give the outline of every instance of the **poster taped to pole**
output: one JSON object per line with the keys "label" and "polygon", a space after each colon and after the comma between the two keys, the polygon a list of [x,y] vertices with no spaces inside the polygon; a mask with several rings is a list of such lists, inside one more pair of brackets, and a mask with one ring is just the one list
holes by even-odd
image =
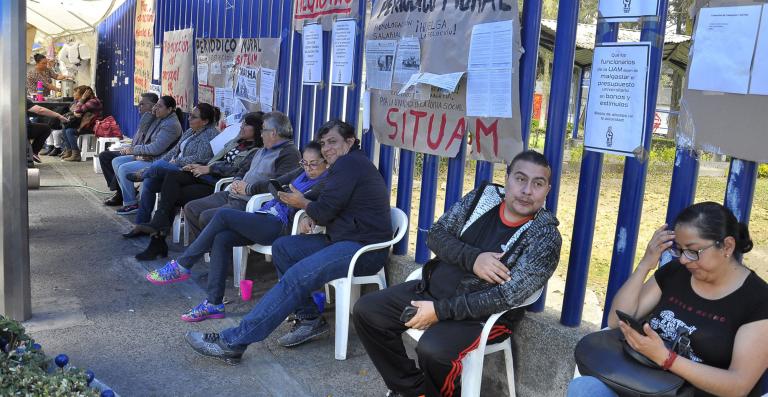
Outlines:
{"label": "poster taped to pole", "polygon": [[140,99],[140,95],[149,91],[153,76],[154,33],[155,11],[154,0],[138,0],[136,6],[136,10],[134,30],[135,42],[134,54],[135,54],[133,86],[134,91],[133,95],[134,105],[137,105]]}
{"label": "poster taped to pole", "polygon": [[162,90],[164,94],[174,97],[178,108],[185,112],[190,112],[192,109],[192,103],[194,96],[193,77],[195,73],[193,59],[194,54],[193,49],[193,31],[191,28],[182,30],[172,31],[165,32],[163,44],[162,81]]}
{"label": "poster taped to pole", "polygon": [[[519,98],[519,61],[521,53],[517,2],[506,0],[492,2],[478,2],[467,5],[460,2],[428,2],[419,9],[401,6],[401,1],[381,0],[376,2],[371,13],[371,19],[366,25],[366,44],[367,86],[371,91],[371,123],[377,139],[382,143],[424,153],[450,157],[457,155],[467,133],[472,137],[470,150],[472,158],[495,162],[508,162],[522,150]],[[408,90],[399,95],[403,85],[392,81],[394,58],[387,59],[396,53],[385,50],[388,42],[398,43],[401,38],[412,37],[419,40],[420,54],[419,73],[429,73],[433,76],[451,75],[460,77],[467,74],[471,38],[474,26],[503,21],[511,21],[510,51],[505,55],[500,53],[494,61],[510,66],[508,70],[511,96],[508,114],[512,117],[475,117],[467,115],[467,94],[466,79],[460,80],[454,92],[421,83],[422,88],[426,87],[431,92],[427,100],[415,90]],[[371,64],[376,66],[380,79],[371,81]],[[377,57],[373,60],[369,47],[373,43],[377,45]],[[387,74],[391,85],[387,88]]]}

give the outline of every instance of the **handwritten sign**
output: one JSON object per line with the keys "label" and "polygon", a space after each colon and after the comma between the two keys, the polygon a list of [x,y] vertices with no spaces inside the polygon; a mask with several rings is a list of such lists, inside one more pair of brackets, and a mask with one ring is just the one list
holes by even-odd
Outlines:
{"label": "handwritten sign", "polygon": [[171,31],[165,32],[163,46],[163,59],[161,76],[162,86],[162,90],[165,95],[173,96],[176,101],[178,108],[185,112],[191,112],[194,93],[193,78],[195,71],[193,63],[193,29],[185,29],[183,30]]}
{"label": "handwritten sign", "polygon": [[294,0],[294,25],[297,31],[301,31],[305,24],[316,21],[322,24],[324,30],[331,30],[333,16],[338,18],[354,16],[358,15],[359,0]]}
{"label": "handwritten sign", "polygon": [[136,5],[135,28],[134,26],[135,45],[134,52],[135,56],[133,85],[133,93],[134,105],[137,105],[140,99],[140,95],[149,91],[153,75],[154,26],[155,19],[154,0],[138,0]]}
{"label": "handwritten sign", "polygon": [[[481,24],[504,21],[513,21],[508,40],[512,40],[511,50],[503,61],[509,64],[508,68],[511,99],[508,104],[510,117],[475,117],[467,115],[467,87],[465,78],[460,81],[455,91],[424,85],[430,92],[428,101],[416,91],[400,93],[403,84],[393,81],[390,89],[371,89],[371,124],[378,140],[382,143],[420,152],[444,156],[455,157],[468,134],[472,136],[471,154],[473,158],[496,162],[509,162],[522,148],[520,114],[518,94],[519,90],[518,67],[521,53],[517,2],[508,0],[477,2],[423,2],[421,7],[412,7],[395,0],[378,0],[372,10],[370,22],[366,24],[366,43],[373,41],[391,41],[409,37],[418,39],[420,43],[420,59],[419,72],[440,75],[467,72],[473,27]],[[366,60],[367,65],[378,64],[382,70],[389,69],[387,56]],[[501,61],[503,53],[494,55]]]}

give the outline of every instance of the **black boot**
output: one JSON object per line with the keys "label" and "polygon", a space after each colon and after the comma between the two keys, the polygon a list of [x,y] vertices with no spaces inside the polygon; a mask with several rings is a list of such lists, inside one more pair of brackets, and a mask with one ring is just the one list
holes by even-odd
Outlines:
{"label": "black boot", "polygon": [[158,234],[158,233],[166,235],[168,234],[171,228],[170,214],[165,210],[161,208],[155,211],[150,222],[136,225],[135,229],[139,231],[144,232],[148,234]]}
{"label": "black boot", "polygon": [[140,230],[135,226],[128,232],[121,235],[125,238],[134,238],[147,235],[149,234]]}
{"label": "black boot", "polygon": [[118,206],[122,205],[123,199],[122,195],[121,190],[118,189],[111,197],[104,201],[104,205],[109,206]]}
{"label": "black boot", "polygon": [[168,251],[168,247],[165,241],[165,235],[153,235],[150,240],[150,243],[146,250],[136,255],[135,258],[140,261],[146,261],[153,260],[159,257],[163,258],[167,257]]}

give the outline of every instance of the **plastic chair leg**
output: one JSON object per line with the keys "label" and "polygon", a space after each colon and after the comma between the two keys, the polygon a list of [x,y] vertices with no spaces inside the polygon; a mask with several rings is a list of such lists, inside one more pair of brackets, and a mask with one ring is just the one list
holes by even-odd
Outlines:
{"label": "plastic chair leg", "polygon": [[335,360],[346,360],[348,338],[349,318],[351,292],[348,280],[345,279],[335,284],[336,289],[335,294],[336,298],[335,317]]}
{"label": "plastic chair leg", "polygon": [[467,355],[462,361],[461,387],[462,393],[461,392],[462,397],[480,397],[483,365],[483,353],[476,350]]}
{"label": "plastic chair leg", "polygon": [[235,288],[239,288],[240,282],[243,278],[244,273],[247,266],[247,262],[249,253],[249,248],[244,246],[242,247],[233,247],[233,262],[234,284]]}
{"label": "plastic chair leg", "polygon": [[515,379],[514,370],[513,358],[511,346],[511,341],[507,340],[503,349],[503,351],[505,358],[505,362],[507,377],[508,389],[509,397],[516,397]]}

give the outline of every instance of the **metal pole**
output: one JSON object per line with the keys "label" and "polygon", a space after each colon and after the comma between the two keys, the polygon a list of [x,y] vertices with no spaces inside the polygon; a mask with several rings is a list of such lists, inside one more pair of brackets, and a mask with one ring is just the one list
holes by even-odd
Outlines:
{"label": "metal pole", "polygon": [[465,168],[466,146],[466,139],[463,139],[459,151],[455,157],[448,160],[448,166],[446,186],[446,192],[444,206],[444,212],[447,212],[454,203],[460,200],[463,194],[464,172]]}
{"label": "metal pole", "polygon": [[572,135],[572,139],[577,139],[578,135],[580,119],[580,111],[582,103],[585,68],[580,66],[580,76],[576,94],[576,106],[574,118],[574,123]]}
{"label": "metal pole", "polygon": [[[559,5],[551,86],[547,116],[547,124],[544,154],[550,163],[551,171],[551,188],[546,201],[546,208],[556,215],[558,202],[564,145],[567,123],[567,119],[575,53],[576,34],[578,19],[579,4],[578,0],[561,0]],[[546,287],[539,300],[530,307],[530,311],[538,312],[543,311],[546,297]]]}
{"label": "metal pole", "polygon": [[24,89],[25,73],[26,13],[25,2],[15,1],[2,1],[0,5],[0,28],[4,42],[0,49],[0,85],[4,93],[0,98],[0,121],[2,128],[0,135],[0,172],[2,176],[0,187],[0,227],[2,239],[0,243],[0,309],[3,315],[21,321],[27,320],[31,315],[31,298],[28,231],[28,207],[26,158],[25,87]]}
{"label": "metal pole", "polygon": [[493,163],[485,161],[478,160],[476,163],[476,172],[475,176],[474,187],[476,188],[481,185],[485,181],[492,181],[493,171]]}
{"label": "metal pole", "polygon": [[527,149],[529,140],[536,75],[541,24],[542,0],[526,0],[523,5],[521,39],[523,47],[525,50],[521,58],[520,65],[520,100],[523,148]]}
{"label": "metal pole", "polygon": [[[581,322],[594,234],[603,163],[603,154],[598,152],[584,150],[582,160],[576,206],[571,248],[560,322],[567,326],[578,326]],[[616,41],[618,36],[618,23],[608,23],[600,20],[596,29],[596,44]],[[577,101],[580,107],[581,94]],[[581,78],[582,82],[584,74],[582,69]]]}
{"label": "metal pole", "polygon": [[[409,220],[411,213],[411,206],[413,191],[413,175],[415,159],[414,152],[404,149],[400,149],[399,156],[398,181],[396,200],[396,206],[404,212]],[[409,237],[407,232],[401,241],[393,247],[393,253],[397,255],[403,255],[407,254],[409,245]]]}
{"label": "metal pole", "polygon": [[733,158],[732,157],[729,173],[728,181],[724,200],[725,206],[731,210],[739,221],[748,225],[754,193],[757,175],[757,164],[754,162]]}
{"label": "metal pole", "polygon": [[[614,296],[629,276],[633,268],[634,257],[636,249],[639,226],[642,213],[643,198],[647,172],[647,161],[640,162],[634,156],[625,160],[624,173],[613,252],[602,322],[602,327],[606,326],[608,313]],[[653,123],[655,113],[662,58],[663,54],[665,27],[667,16],[668,0],[660,0],[659,14],[657,20],[647,20],[643,22],[640,41],[652,42],[649,67],[646,121],[644,136],[644,145],[646,153],[650,151]]]}
{"label": "metal pole", "polygon": [[676,156],[672,176],[666,220],[669,227],[673,227],[674,220],[680,212],[694,202],[698,176],[699,165],[698,160],[694,151],[686,148],[677,147],[676,152]]}
{"label": "metal pole", "polygon": [[[391,190],[392,186],[393,163],[394,159],[394,151],[392,146],[381,144],[379,152],[379,171],[382,175],[388,188]],[[374,133],[371,130],[370,133]]]}
{"label": "metal pole", "polygon": [[416,263],[425,264],[430,258],[430,251],[427,245],[427,234],[434,220],[435,206],[439,160],[439,156],[424,154],[419,213],[415,258]]}

